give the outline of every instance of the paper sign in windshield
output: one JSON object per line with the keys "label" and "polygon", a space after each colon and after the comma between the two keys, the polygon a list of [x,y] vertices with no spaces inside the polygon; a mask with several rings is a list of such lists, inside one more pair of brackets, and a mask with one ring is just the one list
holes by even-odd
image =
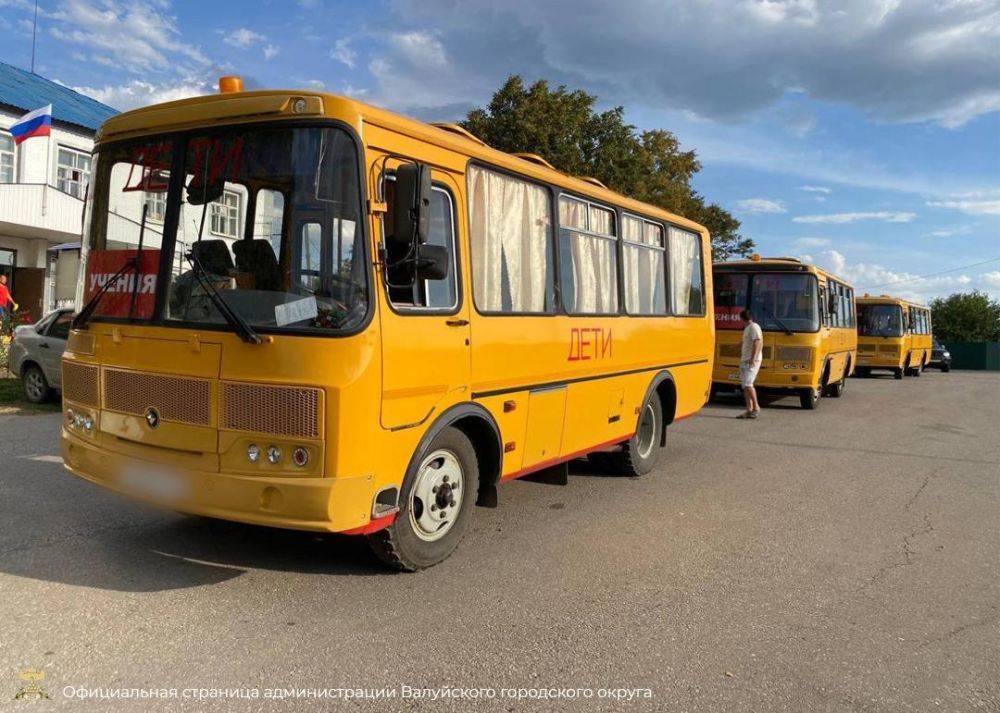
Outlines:
{"label": "paper sign in windshield", "polygon": [[309,297],[292,302],[281,304],[275,306],[275,319],[277,326],[284,326],[294,323],[313,319],[318,316],[318,307],[315,297]]}

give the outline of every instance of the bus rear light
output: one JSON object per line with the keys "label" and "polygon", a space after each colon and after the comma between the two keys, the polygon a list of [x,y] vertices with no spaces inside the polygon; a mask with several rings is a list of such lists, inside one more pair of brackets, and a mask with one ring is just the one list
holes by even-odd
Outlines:
{"label": "bus rear light", "polygon": [[304,467],[307,465],[309,458],[308,450],[306,448],[299,446],[294,449],[292,453],[292,462],[298,467]]}

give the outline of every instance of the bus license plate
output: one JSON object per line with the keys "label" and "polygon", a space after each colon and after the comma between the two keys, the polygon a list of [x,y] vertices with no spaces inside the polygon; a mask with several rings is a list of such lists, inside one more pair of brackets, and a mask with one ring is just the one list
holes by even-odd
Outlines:
{"label": "bus license plate", "polygon": [[186,494],[186,486],[180,475],[168,469],[155,466],[130,466],[122,473],[120,481],[124,489],[140,497],[161,502],[172,502],[182,499]]}

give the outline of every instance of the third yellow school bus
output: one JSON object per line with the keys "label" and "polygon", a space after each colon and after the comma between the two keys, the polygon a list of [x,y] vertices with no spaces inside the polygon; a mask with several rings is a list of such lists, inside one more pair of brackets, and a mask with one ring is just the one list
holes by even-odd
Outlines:
{"label": "third yellow school bus", "polygon": [[875,296],[866,294],[857,300],[858,332],[858,373],[866,375],[875,369],[892,371],[896,379],[902,379],[903,375],[919,376],[931,358],[932,344],[931,311],[925,306],[887,295]]}
{"label": "third yellow school bus", "polygon": [[666,442],[666,426],[698,411],[708,398],[714,345],[709,236],[701,225],[609,191],[596,180],[563,175],[535,156],[509,155],[488,147],[458,127],[429,125],[345,98],[307,91],[244,91],[235,77],[222,82],[223,93],[126,112],[108,121],[99,132],[85,228],[86,263],[79,314],[64,359],[63,461],[72,473],[111,489],[185,512],[271,526],[368,535],[377,554],[392,566],[413,571],[448,557],[468,526],[475,505],[496,505],[498,484],[592,453],[632,475],[649,472]]}
{"label": "third yellow school bus", "polygon": [[713,379],[714,389],[738,387],[742,324],[739,319],[740,310],[748,307],[764,333],[762,364],[755,384],[763,390],[799,395],[802,408],[814,409],[822,395],[840,397],[856,364],[857,334],[855,326],[854,291],[845,281],[817,267],[792,258],[754,258],[715,264],[714,271],[717,356]]}

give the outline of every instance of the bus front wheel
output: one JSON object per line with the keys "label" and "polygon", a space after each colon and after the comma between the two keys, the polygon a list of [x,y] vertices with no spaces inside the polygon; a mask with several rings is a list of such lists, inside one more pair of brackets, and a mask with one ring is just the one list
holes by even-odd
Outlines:
{"label": "bus front wheel", "polygon": [[896,368],[893,372],[895,380],[901,380],[903,377],[904,370],[900,368]]}
{"label": "bus front wheel", "polygon": [[390,526],[367,537],[373,551],[384,563],[396,569],[411,572],[432,566],[446,559],[456,548],[464,535],[477,498],[479,477],[477,459],[474,447],[466,435],[457,429],[448,427],[435,436],[414,463],[403,482],[397,516]]}
{"label": "bus front wheel", "polygon": [[818,405],[820,397],[820,390],[817,388],[811,388],[799,394],[800,396],[800,403],[803,409],[814,410]]}
{"label": "bus front wheel", "polygon": [[663,430],[663,419],[661,402],[658,394],[654,389],[641,408],[635,432],[620,452],[612,454],[616,461],[617,470],[628,476],[636,477],[648,473],[656,466],[660,453],[660,441]]}

